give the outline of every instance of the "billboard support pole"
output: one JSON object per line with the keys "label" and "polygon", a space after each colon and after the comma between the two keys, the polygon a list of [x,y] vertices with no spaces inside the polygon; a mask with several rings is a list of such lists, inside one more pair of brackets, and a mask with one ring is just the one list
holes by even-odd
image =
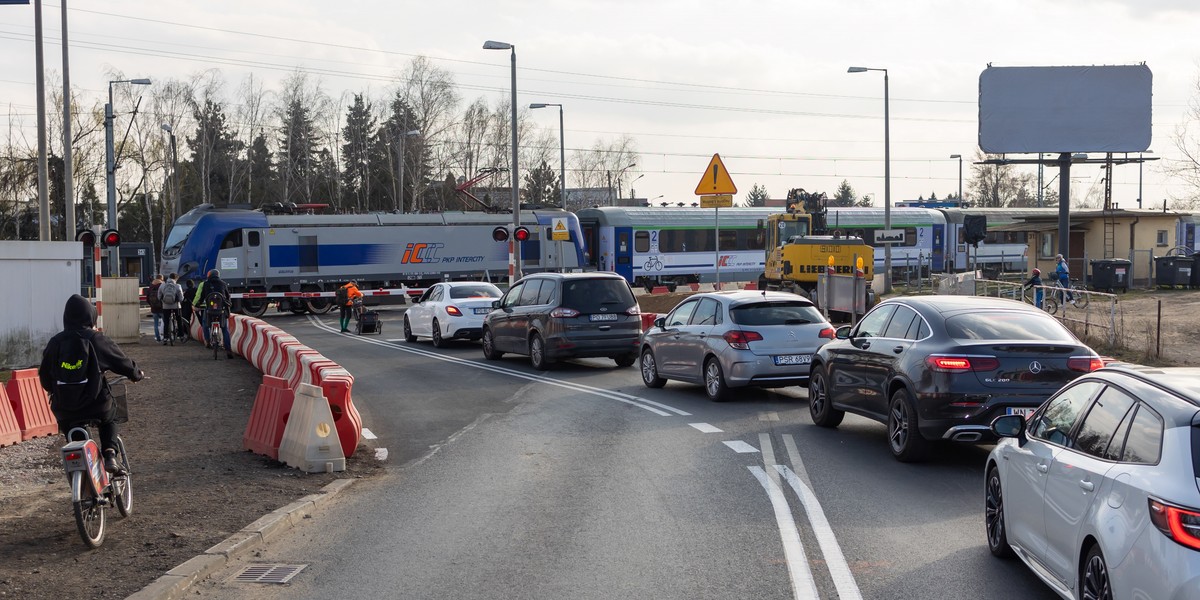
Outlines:
{"label": "billboard support pole", "polygon": [[1063,255],[1064,259],[1069,259],[1069,225],[1070,203],[1070,177],[1071,153],[1062,153],[1059,157],[1059,165],[1060,169],[1059,178],[1059,248],[1058,253]]}

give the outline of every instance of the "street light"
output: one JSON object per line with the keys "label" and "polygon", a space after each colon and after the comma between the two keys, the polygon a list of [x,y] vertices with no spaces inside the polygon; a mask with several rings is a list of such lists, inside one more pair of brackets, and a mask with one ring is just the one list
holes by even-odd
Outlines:
{"label": "street light", "polygon": [[172,198],[172,211],[173,216],[178,217],[181,205],[179,195],[180,191],[180,187],[178,175],[177,145],[176,137],[171,125],[165,123],[161,125],[161,129],[169,134],[171,147],[172,159],[172,181],[173,185]]}
{"label": "street light", "polygon": [[958,199],[961,206],[963,201],[962,190],[962,158],[961,154],[953,154],[948,158],[954,159],[958,159],[959,165],[958,188]]}
{"label": "street light", "polygon": [[[405,153],[404,149],[405,139],[407,137],[420,135],[420,130],[412,130],[403,132],[399,136],[399,149],[397,162],[397,166],[399,173],[399,188],[397,196],[397,203],[396,210],[403,213],[404,205],[403,195],[405,187]],[[414,197],[414,213],[416,203]]]}
{"label": "street light", "polygon": [[644,177],[644,173],[638,175],[635,179],[630,182],[630,200],[634,200],[634,193],[633,184],[637,181]]}
{"label": "street light", "polygon": [[[113,127],[114,123],[113,96],[112,85],[120,83],[128,83],[134,85],[151,85],[151,80],[145,78],[108,81],[108,102],[105,107],[106,163],[107,204],[108,214],[107,220],[108,229],[117,230],[118,224],[115,179],[116,164]],[[119,254],[117,249],[110,249],[110,277],[119,277]]]}
{"label": "street light", "polygon": [[560,195],[561,207],[564,211],[567,209],[566,196],[565,167],[565,139],[563,115],[563,105],[554,103],[534,103],[529,105],[529,109],[537,109],[555,106],[559,108],[560,124]]}
{"label": "street light", "polygon": [[[615,206],[615,202],[613,192],[612,179],[611,170],[607,171],[609,195],[609,206]],[[620,196],[620,183],[625,171],[636,166],[636,162],[620,169],[617,176],[617,196]]]}
{"label": "street light", "polygon": [[[515,45],[503,42],[488,40],[483,45],[484,50],[511,50],[511,56],[511,152],[512,152],[510,173],[514,232],[520,225],[520,208],[518,184],[518,157],[516,64]],[[511,286],[521,275],[519,248],[511,237],[509,243],[509,282]]]}
{"label": "street light", "polygon": [[[885,180],[884,229],[891,230],[890,175],[890,116],[889,111],[888,72],[885,68],[849,67],[847,73],[858,73],[870,71],[879,71],[884,73],[884,80],[885,162]],[[883,293],[888,293],[892,292],[891,263],[891,244],[884,244],[885,258],[884,288]]]}

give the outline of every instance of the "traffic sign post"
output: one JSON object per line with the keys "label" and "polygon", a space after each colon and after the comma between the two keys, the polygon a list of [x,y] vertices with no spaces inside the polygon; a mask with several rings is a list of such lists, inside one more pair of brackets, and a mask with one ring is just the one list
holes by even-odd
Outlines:
{"label": "traffic sign post", "polygon": [[564,271],[565,265],[565,260],[562,254],[563,250],[563,246],[562,241],[570,241],[570,232],[566,224],[566,218],[552,218],[551,239],[555,242],[560,272]]}
{"label": "traffic sign post", "polygon": [[737,189],[719,155],[714,153],[695,190],[695,194],[700,197],[701,208],[714,208],[715,236],[714,242],[715,254],[715,289],[720,290],[720,240],[719,207],[732,207],[732,196],[737,193]]}

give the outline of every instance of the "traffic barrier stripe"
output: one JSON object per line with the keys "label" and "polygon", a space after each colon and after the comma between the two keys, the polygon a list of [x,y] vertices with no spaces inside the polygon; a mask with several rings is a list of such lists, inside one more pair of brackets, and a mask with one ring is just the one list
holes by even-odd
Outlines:
{"label": "traffic barrier stripe", "polygon": [[21,428],[17,421],[4,387],[0,386],[0,447],[16,444],[21,441]]}
{"label": "traffic barrier stripe", "polygon": [[306,356],[317,355],[319,356],[319,352],[303,345],[293,347],[289,347],[284,372],[281,376],[288,384],[293,389],[297,389],[304,371],[303,361]]}
{"label": "traffic barrier stripe", "polygon": [[277,460],[279,447],[288,416],[292,407],[294,396],[292,390],[288,388],[283,380],[264,374],[262,383],[259,387],[243,439],[244,448],[254,453],[264,455]]}
{"label": "traffic barrier stripe", "polygon": [[651,289],[651,294],[664,294],[669,292],[668,287],[664,286],[656,286]]}
{"label": "traffic barrier stripe", "polygon": [[37,437],[52,435],[58,431],[57,421],[50,409],[49,397],[41,385],[36,368],[13,371],[12,376],[6,385],[6,391],[13,413],[20,428],[22,441]]}

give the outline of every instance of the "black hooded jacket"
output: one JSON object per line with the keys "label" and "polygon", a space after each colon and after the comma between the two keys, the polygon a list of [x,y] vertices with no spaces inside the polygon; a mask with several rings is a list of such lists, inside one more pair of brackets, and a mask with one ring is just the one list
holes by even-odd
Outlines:
{"label": "black hooded jacket", "polygon": [[[126,356],[119,346],[102,333],[95,331],[96,310],[90,301],[78,295],[72,295],[66,302],[63,317],[64,330],[53,337],[47,344],[39,370],[39,376],[42,387],[51,395],[51,407],[59,420],[102,418],[112,410],[111,396],[101,393],[103,384],[102,375],[104,371],[111,371],[135,381],[141,379],[141,373],[135,362]],[[63,341],[72,335],[89,340],[95,352],[96,359],[83,397],[94,399],[90,404],[79,407],[69,407],[56,406],[54,395],[55,387],[54,368],[59,360],[59,348]]]}

